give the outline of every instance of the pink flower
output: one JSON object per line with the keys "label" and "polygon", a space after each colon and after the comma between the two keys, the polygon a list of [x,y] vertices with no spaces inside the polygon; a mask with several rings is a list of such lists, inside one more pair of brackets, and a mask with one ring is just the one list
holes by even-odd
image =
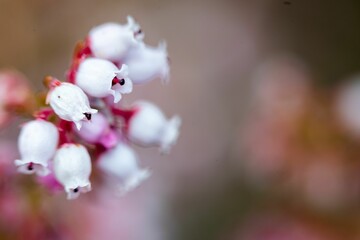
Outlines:
{"label": "pink flower", "polygon": [[118,140],[118,138],[116,132],[111,129],[108,120],[103,114],[99,113],[94,115],[91,121],[87,122],[84,123],[80,131],[77,132],[80,137],[86,141],[90,143],[100,143],[107,148],[110,148],[115,146]]}

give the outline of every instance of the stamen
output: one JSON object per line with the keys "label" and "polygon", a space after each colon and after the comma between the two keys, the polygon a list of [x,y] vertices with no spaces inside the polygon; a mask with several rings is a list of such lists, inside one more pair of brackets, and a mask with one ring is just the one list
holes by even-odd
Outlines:
{"label": "stamen", "polygon": [[88,120],[90,121],[92,116],[90,113],[83,113],[87,119]]}
{"label": "stamen", "polygon": [[116,77],[114,77],[112,81],[112,86],[114,86],[116,84],[120,84],[122,87],[125,83],[125,79],[119,79]]}
{"label": "stamen", "polygon": [[134,36],[136,39],[137,36],[142,34],[142,30],[140,29],[134,32]]}
{"label": "stamen", "polygon": [[27,168],[30,172],[31,171],[33,170],[33,164],[34,163],[30,162]]}

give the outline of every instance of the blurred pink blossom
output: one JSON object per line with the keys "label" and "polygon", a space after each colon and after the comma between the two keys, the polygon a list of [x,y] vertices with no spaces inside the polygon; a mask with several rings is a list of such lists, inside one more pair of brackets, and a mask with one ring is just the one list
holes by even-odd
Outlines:
{"label": "blurred pink blossom", "polygon": [[13,70],[0,70],[0,127],[5,125],[10,119],[11,115],[11,111],[25,108],[31,104],[30,97],[31,91],[27,82],[27,78],[17,71]]}

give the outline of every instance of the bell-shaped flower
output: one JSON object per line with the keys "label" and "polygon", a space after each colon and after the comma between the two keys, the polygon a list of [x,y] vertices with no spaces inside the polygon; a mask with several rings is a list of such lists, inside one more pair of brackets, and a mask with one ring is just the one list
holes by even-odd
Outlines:
{"label": "bell-shaped flower", "polygon": [[102,113],[97,113],[99,114],[94,115],[91,121],[87,122],[84,123],[80,131],[77,132],[80,137],[84,140],[90,143],[99,143],[106,147],[106,148],[110,148],[115,146],[118,140],[118,138],[116,132],[110,128],[108,120]]}
{"label": "bell-shaped flower", "polygon": [[129,76],[134,84],[142,84],[150,81],[157,78],[161,78],[163,82],[167,82],[169,79],[169,60],[166,48],[166,44],[161,42],[158,47],[153,47],[147,46],[142,43],[136,48],[132,49],[123,61],[123,63],[127,64],[129,68]]}
{"label": "bell-shaped flower", "polygon": [[90,107],[88,98],[84,92],[77,86],[73,84],[69,83],[60,83],[51,90],[49,92],[47,96],[47,101],[50,105],[54,111],[60,118],[65,120],[74,122],[78,130],[80,130],[83,122],[91,120],[92,115],[99,111]]}
{"label": "bell-shaped flower", "polygon": [[126,65],[122,65],[121,69],[119,71],[118,67],[111,62],[103,59],[95,58],[88,58],[83,61],[79,66],[75,79],[75,83],[85,92],[89,95],[93,97],[102,98],[111,95],[114,97],[114,101],[115,103],[119,102],[121,98],[121,94],[126,94],[132,92],[132,82],[128,76],[128,68]]}
{"label": "bell-shaped flower", "polygon": [[67,194],[67,199],[74,199],[78,197],[81,193],[85,193],[91,190],[91,184],[89,179],[91,172],[91,161],[90,156],[86,148],[79,144],[63,144],[56,152],[54,158],[54,171],[56,179],[62,184]]}
{"label": "bell-shaped flower", "polygon": [[37,173],[37,175],[44,176],[50,172],[48,168],[48,163],[55,153],[58,143],[59,139],[59,135],[58,130],[55,125],[47,121],[38,119],[29,122],[22,126],[20,134],[18,140],[18,146],[21,157],[21,160],[15,160],[15,163],[18,167],[18,171],[27,174]]}
{"label": "bell-shaped flower", "polygon": [[175,116],[168,120],[157,106],[149,102],[141,101],[134,104],[133,109],[136,109],[134,115],[130,119],[127,125],[127,135],[129,139],[133,142],[142,146],[159,146],[162,152],[168,152],[173,144],[176,142],[179,134],[179,128],[181,124],[181,120],[179,116]]}
{"label": "bell-shaped flower", "polygon": [[133,189],[150,176],[149,170],[140,168],[138,162],[137,157],[135,153],[127,144],[123,143],[119,143],[116,147],[108,150],[100,156],[97,163],[99,168],[104,172],[110,177],[121,183],[119,185],[119,189],[121,195]]}
{"label": "bell-shaped flower", "polygon": [[139,25],[136,23],[132,17],[128,16],[127,20],[127,24],[123,25],[115,23],[106,23],[93,28],[89,33],[88,38],[89,46],[93,55],[96,57],[109,60],[114,62],[118,62],[122,60],[122,59],[132,47],[134,47],[139,44],[142,40],[144,36]]}

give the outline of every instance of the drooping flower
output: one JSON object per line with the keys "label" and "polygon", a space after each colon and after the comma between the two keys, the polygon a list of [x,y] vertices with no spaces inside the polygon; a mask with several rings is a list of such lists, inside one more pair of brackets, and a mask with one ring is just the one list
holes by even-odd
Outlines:
{"label": "drooping flower", "polygon": [[116,147],[107,151],[101,155],[98,161],[98,167],[103,171],[113,177],[118,181],[122,182],[119,188],[120,193],[123,194],[133,189],[150,176],[149,170],[140,168],[138,162],[137,157],[135,153],[127,144],[123,143],[119,143]]}
{"label": "drooping flower", "polygon": [[137,24],[131,16],[127,16],[127,24],[123,25],[115,23],[106,23],[93,28],[89,33],[88,38],[89,46],[94,56],[100,58],[109,60],[115,62],[119,62],[127,53],[130,49],[140,43],[144,36],[139,25]]}
{"label": "drooping flower", "polygon": [[28,174],[36,173],[43,176],[49,173],[48,165],[48,161],[52,158],[56,150],[58,144],[59,138],[59,134],[57,128],[51,123],[40,119],[38,120],[34,120],[27,123],[22,127],[19,137],[18,142],[18,146],[21,157],[21,160],[15,160],[15,163],[18,167],[18,171],[23,173]]}
{"label": "drooping flower", "polygon": [[139,101],[134,104],[133,108],[136,110],[133,116],[129,119],[127,131],[127,135],[130,140],[135,143],[144,146],[159,146],[162,152],[168,152],[173,144],[176,142],[179,134],[179,128],[181,124],[181,120],[179,116],[175,116],[168,120],[157,106],[149,102],[145,101]]}
{"label": "drooping flower", "polygon": [[121,98],[121,94],[126,94],[132,92],[132,82],[128,76],[128,68],[126,65],[122,65],[121,69],[119,71],[118,67],[111,62],[103,59],[95,58],[88,58],[81,63],[75,77],[75,83],[84,91],[89,95],[93,97],[103,98],[112,95],[115,103],[119,102]]}
{"label": "drooping flower", "polygon": [[138,48],[133,48],[127,55],[123,62],[129,66],[129,76],[134,84],[142,84],[150,81],[157,78],[161,78],[163,82],[167,82],[169,78],[169,61],[165,42],[161,42],[157,47],[151,47],[144,44],[139,44]]}
{"label": "drooping flower", "polygon": [[54,171],[56,179],[62,184],[67,194],[67,199],[74,199],[78,197],[81,193],[85,193],[91,190],[91,184],[89,179],[91,172],[91,161],[90,156],[88,152],[85,147],[79,144],[64,144],[56,151],[54,159]]}
{"label": "drooping flower", "polygon": [[107,148],[110,148],[115,146],[118,140],[115,131],[110,128],[108,120],[102,113],[99,113],[93,116],[92,121],[86,122],[83,125],[80,131],[77,132],[80,137],[86,141],[90,143],[100,143]]}
{"label": "drooping flower", "polygon": [[60,83],[56,86],[50,91],[47,96],[47,101],[53,109],[56,114],[62,119],[74,122],[78,130],[81,128],[83,121],[87,121],[91,120],[92,115],[99,111],[90,107],[88,98],[84,92],[77,86],[73,84],[63,82],[65,83]]}

